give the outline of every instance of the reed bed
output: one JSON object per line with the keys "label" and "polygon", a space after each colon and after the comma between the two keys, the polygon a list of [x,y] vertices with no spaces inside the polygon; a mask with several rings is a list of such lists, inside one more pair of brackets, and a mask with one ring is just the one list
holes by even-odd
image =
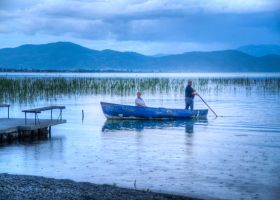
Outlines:
{"label": "reed bed", "polygon": [[[0,102],[19,103],[24,103],[33,102],[37,100],[46,100],[68,96],[93,95],[128,96],[135,95],[135,91],[142,91],[149,95],[161,94],[170,95],[175,94],[180,96],[184,96],[184,90],[187,80],[188,79],[172,78],[91,78],[87,77],[83,78],[67,78],[63,77],[49,78],[22,78],[12,78],[2,77],[0,80]],[[280,78],[198,78],[193,80],[194,88],[202,94],[213,95],[218,95],[221,93],[230,93],[234,95],[240,95],[240,93],[245,91],[246,95],[249,95],[253,92],[259,95],[279,94],[280,90]]]}

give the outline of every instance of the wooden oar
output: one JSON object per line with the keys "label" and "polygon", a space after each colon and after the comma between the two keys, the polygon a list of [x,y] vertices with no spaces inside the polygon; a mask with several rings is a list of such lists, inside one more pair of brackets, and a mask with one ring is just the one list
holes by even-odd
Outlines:
{"label": "wooden oar", "polygon": [[197,92],[196,94],[199,98],[200,96],[200,98],[210,110],[214,113],[217,118],[218,116],[214,111],[206,102]]}

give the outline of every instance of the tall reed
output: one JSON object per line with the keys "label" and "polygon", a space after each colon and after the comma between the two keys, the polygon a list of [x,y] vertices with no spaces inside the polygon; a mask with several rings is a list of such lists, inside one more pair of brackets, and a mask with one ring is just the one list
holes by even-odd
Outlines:
{"label": "tall reed", "polygon": [[[124,96],[135,95],[135,91],[142,91],[150,95],[161,94],[170,95],[175,94],[180,96],[184,96],[184,90],[187,80],[188,79],[176,78],[96,78],[89,77],[81,78],[68,78],[64,77],[48,78],[22,78],[10,78],[2,77],[0,80],[0,102],[21,103],[32,102],[38,100],[46,100],[61,97],[77,95],[112,95]],[[193,80],[193,85],[201,94],[216,95],[227,92],[227,93],[240,94],[240,91],[245,91],[247,95],[253,92],[257,93],[258,95],[279,94],[280,88],[280,78],[198,78]]]}

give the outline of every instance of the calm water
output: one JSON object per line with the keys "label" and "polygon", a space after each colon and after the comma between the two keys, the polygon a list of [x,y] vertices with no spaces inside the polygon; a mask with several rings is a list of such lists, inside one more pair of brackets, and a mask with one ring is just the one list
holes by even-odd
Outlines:
{"label": "calm water", "polygon": [[[53,127],[51,139],[0,147],[0,172],[19,174],[26,174],[110,184],[125,187],[134,188],[135,179],[137,188],[187,195],[204,198],[239,199],[280,199],[280,74],[57,74],[1,73],[0,78],[0,101],[12,104],[11,113],[12,117],[23,117],[21,110],[25,108],[57,104],[67,105],[63,117],[69,121],[65,124]],[[193,78],[194,86],[205,99],[221,117],[217,118],[210,112],[207,120],[121,121],[107,121],[103,115],[99,102],[104,101],[127,104],[133,104],[135,91],[139,90],[143,91],[143,97],[148,105],[157,107],[184,108],[184,86],[188,78]],[[195,98],[195,108],[206,108],[201,99]],[[6,116],[5,110],[1,110],[0,117]],[[47,117],[49,113],[41,114],[41,118]],[[82,121],[82,109],[86,115]]]}

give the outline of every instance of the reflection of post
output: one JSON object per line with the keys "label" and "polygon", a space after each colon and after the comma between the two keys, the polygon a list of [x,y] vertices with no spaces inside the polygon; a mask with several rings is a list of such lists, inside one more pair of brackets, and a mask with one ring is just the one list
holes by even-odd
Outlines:
{"label": "reflection of post", "polygon": [[140,121],[139,122],[135,124],[135,128],[137,132],[142,132],[143,131],[145,126],[144,122]]}
{"label": "reflection of post", "polygon": [[190,121],[188,122],[186,122],[185,127],[185,132],[188,133],[193,133],[194,131],[194,122]]}
{"label": "reflection of post", "polygon": [[188,133],[184,135],[186,135],[186,151],[187,155],[192,155],[192,151],[193,149],[192,144],[193,146],[194,133],[193,135],[194,129],[194,125],[195,121],[191,120],[189,120],[185,122],[185,133]]}

